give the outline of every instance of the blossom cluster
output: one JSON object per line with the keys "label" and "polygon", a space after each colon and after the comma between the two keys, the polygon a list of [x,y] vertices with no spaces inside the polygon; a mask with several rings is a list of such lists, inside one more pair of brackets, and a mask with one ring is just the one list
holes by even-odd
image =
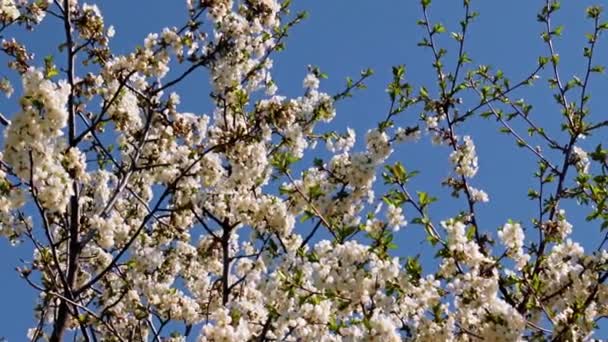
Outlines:
{"label": "blossom cluster", "polygon": [[[473,137],[457,135],[458,121],[451,108],[461,103],[445,94],[433,101],[426,90],[413,97],[399,67],[393,70],[398,87],[387,119],[365,132],[359,148],[356,130],[322,132],[336,115],[336,101],[342,98],[321,91],[323,74],[312,65],[304,77],[300,96],[286,97],[272,77],[273,53],[282,50],[287,31],[304,17],[300,14],[288,22],[289,3],[272,0],[188,0],[188,23],[149,34],[138,48],[124,54],[113,53],[108,46],[116,30],[106,26],[99,7],[74,0],[60,2],[0,0],[0,21],[7,26],[19,21],[31,25],[40,21],[46,9],[63,20],[69,57],[65,71],[46,58],[40,67],[30,66],[30,58],[22,58],[19,110],[10,116],[0,156],[0,234],[15,242],[29,240],[34,249],[32,260],[19,269],[21,276],[39,292],[35,314],[37,324],[28,331],[28,339],[60,341],[67,338],[130,341],[245,341],[249,340],[320,341],[518,341],[531,339],[580,340],[592,335],[597,321],[608,315],[608,287],[605,283],[608,254],[602,247],[589,252],[571,238],[574,230],[559,202],[570,197],[592,202],[601,217],[601,190],[584,186],[598,152],[589,154],[574,144],[564,149],[565,168],[578,170],[578,188],[565,186],[570,179],[544,161],[538,174],[544,192],[555,174],[561,180],[550,200],[531,193],[544,207],[531,226],[510,220],[495,232],[485,227],[475,207],[490,200],[488,193],[469,184],[480,168]],[[455,175],[442,183],[452,188],[454,197],[465,197],[467,209],[434,222],[429,207],[438,200],[426,192],[410,192],[410,179],[418,173],[392,161],[400,144],[424,137],[452,149],[446,161]],[[183,111],[178,84],[204,68],[209,77],[211,109],[205,113]],[[418,256],[397,257],[395,241],[422,227],[435,257],[432,267]],[[400,126],[398,113],[417,103],[424,103],[421,126]],[[320,142],[328,149],[313,160],[307,158]],[[358,85],[349,79],[346,94]],[[384,187],[376,180],[383,170]]]}

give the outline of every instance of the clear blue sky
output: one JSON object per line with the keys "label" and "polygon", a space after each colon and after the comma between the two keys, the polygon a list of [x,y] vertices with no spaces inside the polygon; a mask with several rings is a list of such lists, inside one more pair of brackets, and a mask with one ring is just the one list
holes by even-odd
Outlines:
{"label": "clear blue sky", "polygon": [[[406,78],[417,88],[423,85],[433,90],[434,75],[431,68],[429,52],[416,46],[423,33],[415,22],[421,15],[419,1],[409,0],[364,1],[360,0],[306,1],[295,0],[294,7],[309,10],[311,17],[293,30],[287,42],[287,50],[275,57],[274,76],[283,95],[297,96],[302,93],[301,85],[308,64],[315,64],[330,75],[320,87],[332,94],[341,90],[346,76],[357,76],[360,70],[370,67],[377,72],[368,83],[369,89],[357,92],[354,98],[339,103],[337,117],[330,127],[344,131],[347,125],[355,129],[361,141],[367,129],[373,127],[388,111],[388,98],[384,90],[391,76],[391,65],[406,64]],[[473,119],[461,133],[471,134],[476,142],[480,163],[479,173],[472,181],[473,186],[484,189],[490,196],[490,203],[480,205],[478,215],[482,231],[494,230],[510,218],[522,221],[527,228],[537,209],[526,197],[528,188],[534,186],[535,158],[527,151],[516,148],[512,138],[498,134],[498,122]],[[548,54],[540,38],[541,27],[536,21],[536,12],[544,2],[539,0],[478,0],[471,3],[482,14],[472,26],[468,42],[469,55],[476,63],[489,64],[501,69],[514,81],[520,80],[535,68],[538,56]],[[111,45],[118,52],[128,52],[134,45],[141,44],[148,32],[160,32],[164,26],[180,26],[186,16],[185,1],[135,0],[125,1],[98,1],[107,24],[115,25],[117,33]],[[25,330],[34,324],[31,311],[35,303],[35,293],[14,272],[20,258],[31,259],[30,245],[12,248],[3,239],[0,243],[0,274],[3,280],[0,286],[0,335],[11,341],[25,341]],[[400,160],[407,168],[423,171],[411,185],[411,191],[424,190],[441,199],[431,211],[435,222],[452,216],[465,207],[464,201],[452,200],[439,183],[449,174],[448,149],[431,145],[423,138],[419,143],[402,145],[391,159]],[[591,30],[591,24],[585,19],[584,8],[603,1],[566,1],[554,21],[565,26],[564,37],[556,43],[561,56],[564,77],[584,73],[582,50],[585,42],[584,33]],[[561,136],[556,127],[561,114],[546,89],[548,74],[544,73],[536,87],[519,93],[535,106],[533,114],[537,120],[551,128],[555,136]],[[38,65],[50,50],[60,59],[57,48],[63,39],[60,22],[48,16],[41,28],[25,40],[29,48],[37,53]],[[208,81],[204,73],[197,73],[180,90],[184,111],[201,112],[209,111],[210,105],[206,100]],[[398,255],[430,254],[421,227],[411,225],[397,233]],[[456,31],[463,12],[460,1],[435,0],[431,10],[431,19],[443,21],[449,31]],[[599,226],[583,221],[585,213],[570,205],[569,220],[575,225],[574,238],[590,246],[599,238]],[[600,111],[608,104],[604,98],[608,87],[606,76],[599,76],[592,80],[592,106],[595,120],[606,119],[606,114]],[[598,50],[597,61],[608,62],[608,36]],[[0,110],[9,116],[16,109],[14,96],[7,105],[4,99]],[[410,111],[399,121],[414,124],[419,113]],[[445,34],[444,45],[451,53],[455,52],[454,42]],[[592,138],[589,142],[608,141],[608,136]],[[607,338],[608,333],[605,329],[596,337]],[[582,141],[583,147],[589,149],[595,146]],[[406,210],[410,219],[414,212]]]}

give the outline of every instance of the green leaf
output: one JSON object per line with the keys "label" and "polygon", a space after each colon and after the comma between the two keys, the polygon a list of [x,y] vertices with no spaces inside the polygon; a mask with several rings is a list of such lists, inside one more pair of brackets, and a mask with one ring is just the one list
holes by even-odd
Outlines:
{"label": "green leaf", "polygon": [[308,211],[306,211],[300,218],[300,222],[303,223],[315,216],[314,214]]}
{"label": "green leaf", "polygon": [[590,72],[600,73],[604,73],[606,67],[599,65],[595,66],[590,68]]}
{"label": "green leaf", "polygon": [[54,59],[52,55],[47,55],[44,59],[44,76],[47,80],[59,74],[59,70],[54,66],[53,59]]}
{"label": "green leaf", "polygon": [[531,189],[529,189],[528,192],[528,197],[531,199],[535,199],[540,197],[540,193],[538,191]]}
{"label": "green leaf", "polygon": [[290,165],[298,161],[300,159],[299,158],[293,155],[288,152],[277,152],[274,156],[271,161],[271,165],[278,169],[281,173],[287,173],[289,170]]}
{"label": "green leaf", "polygon": [[431,197],[428,193],[420,191],[417,192],[418,196],[418,200],[421,207],[423,208],[427,206],[432,203],[437,201],[437,198],[433,197]]}
{"label": "green leaf", "polygon": [[466,235],[468,241],[472,241],[475,236],[476,231],[476,227],[473,225],[471,225],[471,226],[467,228]]}
{"label": "green leaf", "polygon": [[399,65],[397,66],[393,66],[392,69],[393,74],[394,78],[396,78],[400,79],[404,76],[405,72],[405,66],[403,65]]}
{"label": "green leaf", "polygon": [[426,88],[425,87],[421,87],[420,90],[420,96],[425,99],[429,99],[429,94]]}
{"label": "green leaf", "polygon": [[457,41],[460,42],[464,39],[463,38],[462,34],[454,32],[451,32],[451,37]]}
{"label": "green leaf", "polygon": [[462,52],[464,53],[459,57],[459,62],[462,63],[471,63],[472,61],[472,59],[468,57],[467,53],[466,52]]}
{"label": "green leaf", "polygon": [[373,75],[374,74],[374,70],[370,68],[366,69],[365,68],[362,72],[361,70],[361,76],[364,77],[368,77]]}
{"label": "green leaf", "polygon": [[308,195],[310,199],[316,199],[326,194],[322,191],[320,184],[315,184],[314,186],[310,187],[308,191]]}
{"label": "green leaf", "polygon": [[446,29],[441,23],[438,23],[434,25],[432,32],[435,33],[443,33],[447,30]]}
{"label": "green leaf", "polygon": [[405,267],[407,273],[410,278],[416,281],[420,279],[422,275],[423,270],[419,260],[418,256],[414,257],[408,257],[407,260]]}
{"label": "green leaf", "polygon": [[602,8],[599,6],[591,6],[586,9],[586,11],[587,17],[591,19],[595,19],[599,17],[602,12]]}

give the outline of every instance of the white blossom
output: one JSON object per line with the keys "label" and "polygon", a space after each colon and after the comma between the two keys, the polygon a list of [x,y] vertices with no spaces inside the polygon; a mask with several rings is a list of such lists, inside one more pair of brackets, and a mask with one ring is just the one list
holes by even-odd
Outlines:
{"label": "white blossom", "polygon": [[498,233],[499,237],[507,249],[508,254],[516,261],[518,269],[522,269],[526,264],[530,258],[529,254],[524,253],[523,246],[524,248],[524,238],[525,240],[524,231],[519,223],[508,222],[510,223],[505,224],[502,228]]}
{"label": "white blossom", "polygon": [[[31,258],[18,268],[19,275],[40,290],[36,300],[35,325],[26,335],[33,340],[78,339],[85,329],[102,340],[223,341],[273,340],[280,341],[521,341],[529,339],[584,340],[592,337],[599,319],[608,316],[608,289],[604,277],[608,253],[604,248],[588,247],[571,239],[574,228],[561,208],[573,197],[601,211],[602,189],[572,186],[575,177],[564,177],[556,190],[544,185],[538,220],[528,227],[510,220],[494,231],[477,205],[490,201],[487,193],[468,182],[479,170],[475,143],[465,132],[469,108],[453,91],[411,97],[408,83],[386,120],[366,131],[364,144],[357,145],[355,129],[335,130],[336,98],[321,90],[320,73],[309,67],[300,96],[280,95],[272,60],[292,22],[283,22],[289,5],[275,0],[233,0],[187,1],[188,22],[150,32],[138,47],[123,53],[108,46],[115,27],[105,26],[100,6],[69,0],[65,10],[52,1],[0,0],[0,21],[13,29],[20,25],[33,29],[46,13],[71,14],[60,26],[74,37],[63,45],[60,54],[76,54],[55,66],[50,58],[44,59],[44,68],[29,67],[42,63],[11,37],[2,42],[2,49],[16,60],[9,65],[21,75],[18,108],[1,122],[6,125],[0,153],[0,234],[14,244],[24,241],[32,248]],[[443,207],[410,196],[420,184],[414,174],[396,166],[416,167],[415,154],[397,154],[400,142],[419,140],[424,130],[432,142],[452,147],[449,159],[452,175],[444,182],[456,197],[467,194],[463,206],[446,203]],[[567,163],[596,183],[602,183],[590,166],[591,154],[573,145]],[[193,86],[208,108],[198,108],[179,91],[206,76],[209,88]],[[420,105],[422,121],[403,114],[410,105]],[[399,181],[377,176],[387,169],[401,174]],[[409,218],[422,229],[404,229]],[[397,243],[414,237],[413,244],[395,248]],[[0,89],[13,92],[8,77]],[[311,151],[320,143],[326,143],[327,151]],[[452,80],[439,70],[438,81]],[[417,251],[428,243],[432,253]]]}
{"label": "white blossom", "polygon": [[478,170],[478,159],[475,150],[475,146],[472,140],[469,136],[463,137],[464,143],[458,146],[457,150],[450,154],[450,160],[454,165],[456,173],[465,177],[469,178],[474,177]]}
{"label": "white blossom", "polygon": [[575,164],[575,166],[578,172],[586,174],[588,173],[590,163],[588,155],[583,149],[577,146],[573,146],[572,149],[573,157]]}
{"label": "white blossom", "polygon": [[14,1],[12,0],[0,0],[0,18],[4,21],[8,22],[12,21],[16,19],[20,16],[20,13]]}
{"label": "white blossom", "polygon": [[489,201],[489,197],[487,193],[481,189],[477,189],[473,187],[469,187],[469,192],[471,196],[471,199],[475,202],[484,202],[484,203]]}

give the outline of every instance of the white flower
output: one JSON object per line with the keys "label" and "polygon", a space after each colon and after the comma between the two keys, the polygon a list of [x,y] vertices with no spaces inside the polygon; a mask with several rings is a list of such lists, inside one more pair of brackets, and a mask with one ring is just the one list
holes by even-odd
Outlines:
{"label": "white flower", "polygon": [[13,0],[0,0],[0,19],[4,19],[7,23],[8,22],[12,21],[16,19],[20,16],[20,13]]}
{"label": "white flower", "polygon": [[452,252],[454,256],[472,267],[477,267],[483,263],[488,262],[488,258],[482,254],[476,242],[468,239],[466,232],[466,225],[462,222],[451,219],[451,220],[439,222],[445,228],[448,233],[447,243],[450,251]]}
{"label": "white flower", "polygon": [[77,147],[70,147],[66,153],[63,160],[64,166],[66,170],[74,174],[76,178],[82,179],[86,174],[86,155],[80,151]]}
{"label": "white flower", "polygon": [[344,152],[348,152],[353,147],[355,143],[355,139],[356,135],[354,130],[350,128],[347,128],[347,133],[343,136],[339,136],[338,139],[334,141],[331,137],[327,140],[327,149],[333,153]]}
{"label": "white flower", "polygon": [[552,236],[556,237],[561,240],[565,238],[572,233],[572,226],[566,219],[565,210],[559,209],[556,214],[556,219],[552,221],[544,223],[544,229]]}
{"label": "white flower", "polygon": [[304,88],[310,89],[311,90],[315,90],[319,88],[320,81],[319,80],[314,74],[310,73],[309,72],[304,79],[303,84]]}
{"label": "white flower", "polygon": [[464,176],[469,178],[474,177],[478,170],[478,159],[475,150],[475,146],[470,136],[464,136],[464,143],[458,146],[458,148],[450,154],[450,161],[454,164],[456,173]]}
{"label": "white flower", "polygon": [[425,120],[427,127],[428,130],[430,130],[434,129],[438,127],[438,117],[429,115],[430,116],[427,116]]}
{"label": "white flower", "polygon": [[395,135],[395,139],[399,142],[403,142],[416,141],[420,139],[421,135],[420,131],[419,129],[411,130],[407,130],[402,127],[398,127],[396,132]]}
{"label": "white flower", "polygon": [[369,154],[373,163],[380,163],[384,161],[393,151],[390,145],[389,139],[387,134],[383,131],[376,129],[372,129],[367,132],[366,141]]}
{"label": "white flower", "polygon": [[370,319],[370,323],[371,330],[369,340],[374,340],[392,342],[398,342],[402,340],[397,332],[397,326],[395,321],[388,315],[380,314],[376,311]]}
{"label": "white flower", "polygon": [[402,227],[406,226],[407,222],[404,215],[403,216],[403,211],[401,207],[397,207],[389,204],[387,210],[387,214],[386,212],[388,222],[388,226],[392,227],[393,231],[398,231]]}
{"label": "white flower", "polygon": [[[138,105],[138,100],[135,94],[129,90],[123,90],[122,95],[118,97],[118,99],[112,103],[108,110],[109,115],[115,122],[119,130],[130,131],[134,131],[140,129],[143,125],[140,109]],[[110,88],[112,90],[108,92],[108,102],[115,92],[119,85],[118,81],[113,81]]]}
{"label": "white flower", "polygon": [[83,3],[82,8],[83,11],[91,11],[95,16],[100,17],[101,17],[101,13],[97,5],[94,4],[92,5],[85,3]]}
{"label": "white flower", "polygon": [[524,238],[525,238],[523,230],[519,223],[510,222],[505,224],[502,229],[498,233],[499,237],[508,250],[507,253],[515,260],[517,264],[517,268],[521,270],[523,268],[530,258],[530,256],[524,253],[523,249],[524,245]]}
{"label": "white flower", "polygon": [[573,146],[572,150],[573,156],[572,154],[572,158],[576,168],[579,173],[584,173],[584,174],[588,173],[590,163],[588,155],[586,151],[585,151],[581,148],[577,146]]}
{"label": "white flower", "polygon": [[484,190],[477,189],[473,187],[469,187],[469,192],[471,196],[471,199],[475,202],[484,202],[484,203],[489,201],[489,197],[486,192],[482,191]]}

